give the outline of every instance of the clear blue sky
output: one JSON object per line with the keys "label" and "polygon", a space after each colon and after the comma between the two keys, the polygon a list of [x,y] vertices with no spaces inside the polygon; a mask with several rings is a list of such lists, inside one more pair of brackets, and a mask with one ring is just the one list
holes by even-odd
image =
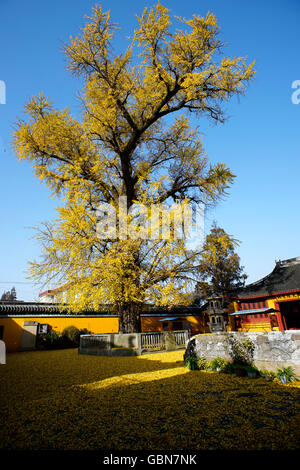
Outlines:
{"label": "clear blue sky", "polygon": [[[211,161],[224,161],[237,176],[228,197],[206,216],[206,233],[214,219],[227,231],[242,242],[238,251],[251,283],[273,270],[275,259],[284,259],[300,255],[299,239],[300,229],[299,205],[300,199],[300,142],[299,138],[300,105],[291,104],[292,82],[300,79],[299,34],[300,0],[189,0],[165,0],[162,4],[168,7],[174,15],[189,17],[193,14],[205,15],[208,10],[217,15],[222,39],[228,43],[225,54],[248,57],[256,60],[257,75],[244,98],[234,100],[226,107],[230,118],[224,125],[212,126],[202,118],[198,123],[203,133],[204,145]],[[36,300],[40,288],[22,282],[27,282],[25,273],[28,261],[39,256],[38,243],[31,239],[33,232],[30,228],[39,222],[54,218],[56,201],[50,198],[48,189],[35,178],[29,164],[19,163],[11,150],[10,144],[13,122],[21,115],[23,106],[29,97],[42,91],[54,101],[59,108],[70,106],[72,113],[78,116],[76,93],[80,88],[80,82],[68,74],[61,46],[84,25],[84,15],[89,13],[96,2],[88,0],[53,0],[46,2],[35,0],[0,0],[0,33],[1,55],[0,79],[6,83],[6,104],[0,104],[0,143],[1,195],[0,294],[15,285],[19,299]],[[112,19],[120,24],[117,47],[122,48],[136,24],[135,13],[140,14],[144,7],[156,3],[150,0],[132,1],[103,0],[102,4],[105,10],[111,9]]]}

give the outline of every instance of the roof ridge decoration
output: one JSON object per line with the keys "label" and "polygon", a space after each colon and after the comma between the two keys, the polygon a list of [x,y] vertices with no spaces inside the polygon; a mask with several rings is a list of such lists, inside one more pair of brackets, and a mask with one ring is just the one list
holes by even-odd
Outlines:
{"label": "roof ridge decoration", "polygon": [[284,267],[289,266],[295,264],[300,264],[300,256],[296,257],[284,260],[280,260],[276,261],[276,266],[280,267]]}

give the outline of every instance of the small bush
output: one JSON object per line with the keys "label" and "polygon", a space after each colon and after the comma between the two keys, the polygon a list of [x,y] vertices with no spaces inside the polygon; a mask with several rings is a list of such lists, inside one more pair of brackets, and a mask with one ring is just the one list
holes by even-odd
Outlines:
{"label": "small bush", "polygon": [[272,371],[264,369],[263,369],[259,371],[260,375],[265,378],[265,379],[269,381],[273,381],[276,377],[276,373],[275,373]]}
{"label": "small bush", "polygon": [[183,359],[184,359],[184,362],[191,357],[196,357],[195,343],[195,339],[193,339],[188,342],[187,347],[185,351]]}
{"label": "small bush", "polygon": [[297,378],[293,369],[289,366],[290,367],[282,367],[281,369],[277,369],[276,376],[279,379],[284,383],[289,383],[297,380]]}
{"label": "small bush", "polygon": [[232,359],[233,363],[241,365],[247,365],[251,366],[253,363],[253,359],[255,346],[253,342],[248,338],[244,340],[239,340],[232,335],[229,335],[226,339],[226,348],[229,354]]}
{"label": "small bush", "polygon": [[199,357],[197,361],[198,363],[198,370],[206,370],[208,365],[207,360],[203,357]]}
{"label": "small bush", "polygon": [[54,330],[52,330],[46,334],[40,334],[37,338],[37,349],[62,349],[78,347],[79,343],[80,335],[83,334],[89,334],[90,332],[86,329],[82,329],[80,330],[74,326],[70,326],[65,328],[61,334],[58,333]]}
{"label": "small bush", "polygon": [[218,371],[223,371],[227,363],[224,359],[220,357],[215,357],[209,364],[209,368],[210,366],[211,370],[215,371],[220,370]]}
{"label": "small bush", "polygon": [[79,331],[80,335],[91,334],[91,332],[85,328],[84,329],[80,329]]}
{"label": "small bush", "polygon": [[235,372],[235,369],[234,364],[228,361],[229,362],[226,362],[222,371],[223,372],[229,374],[231,374]]}
{"label": "small bush", "polygon": [[62,340],[66,345],[67,348],[68,344],[69,344],[70,347],[78,346],[79,345],[80,331],[77,327],[73,326],[68,326],[70,327],[66,327],[62,332]]}
{"label": "small bush", "polygon": [[184,363],[186,367],[190,370],[199,370],[198,364],[198,360],[196,356],[197,355],[190,355],[190,356],[185,358]]}
{"label": "small bush", "polygon": [[201,357],[199,358],[197,357],[195,339],[194,339],[190,341],[189,342],[186,349],[186,350],[184,354],[184,362],[185,366],[189,368],[191,370],[205,370],[207,366],[207,362],[205,358]]}
{"label": "small bush", "polygon": [[206,370],[208,364],[207,363],[206,359],[203,357],[198,358],[197,356],[193,354],[188,357],[185,358],[184,362],[185,366],[189,368],[191,370]]}
{"label": "small bush", "polygon": [[55,349],[60,348],[61,344],[59,335],[56,331],[52,330],[47,333],[46,333],[39,335],[38,339],[37,346],[42,349]]}

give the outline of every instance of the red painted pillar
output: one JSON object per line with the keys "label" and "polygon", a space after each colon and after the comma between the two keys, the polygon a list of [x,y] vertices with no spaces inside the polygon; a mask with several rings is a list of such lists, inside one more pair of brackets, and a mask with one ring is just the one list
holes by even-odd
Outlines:
{"label": "red painted pillar", "polygon": [[278,320],[279,331],[284,331],[286,328],[286,324],[284,327],[284,323],[283,319],[279,306],[278,302],[275,301],[274,303],[276,312],[277,322]]}

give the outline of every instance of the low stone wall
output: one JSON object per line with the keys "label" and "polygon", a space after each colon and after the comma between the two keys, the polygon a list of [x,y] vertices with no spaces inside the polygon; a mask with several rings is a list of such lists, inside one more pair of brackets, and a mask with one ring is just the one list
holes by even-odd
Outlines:
{"label": "low stone wall", "polygon": [[140,336],[137,334],[90,334],[80,336],[79,354],[106,356],[135,356],[141,354]]}
{"label": "low stone wall", "polygon": [[118,334],[97,334],[81,335],[80,337],[79,354],[106,356],[135,356],[150,352],[168,350],[184,349],[188,336],[188,330],[183,330],[181,331],[170,331],[146,333]]}
{"label": "low stone wall", "polygon": [[280,367],[287,366],[292,366],[295,370],[297,374],[300,374],[300,330],[289,330],[291,331],[278,332],[280,331],[242,333],[240,332],[232,332],[209,334],[202,334],[192,337],[189,341],[195,339],[195,343],[196,353],[198,357],[204,357],[211,359],[219,356],[229,360],[230,358],[226,349],[226,338],[229,334],[233,334],[237,339],[242,340],[249,337],[255,344],[254,357],[254,362],[257,367],[275,370]]}

